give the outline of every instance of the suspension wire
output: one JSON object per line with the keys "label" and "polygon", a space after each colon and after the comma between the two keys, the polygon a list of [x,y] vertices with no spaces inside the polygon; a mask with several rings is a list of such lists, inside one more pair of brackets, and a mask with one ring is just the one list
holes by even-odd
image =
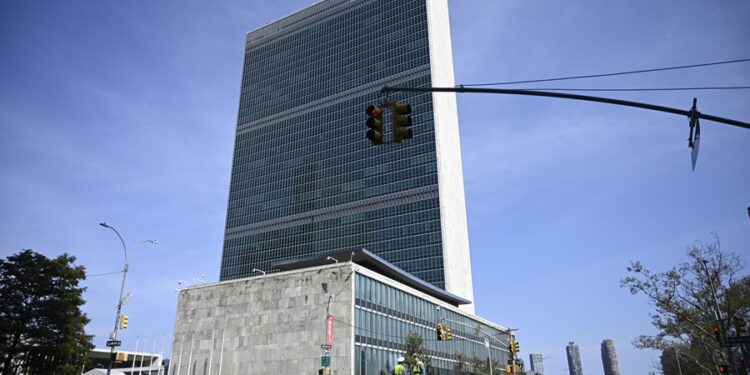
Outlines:
{"label": "suspension wire", "polygon": [[586,75],[572,76],[552,78],[528,80],[513,81],[490,83],[480,83],[457,85],[455,86],[478,86],[509,85],[527,83],[531,83],[546,82],[568,80],[593,78],[613,76],[637,74],[672,70],[694,68],[718,65],[740,63],[750,61],[750,57],[745,59],[741,59],[722,61],[669,67],[637,70],[610,73]]}
{"label": "suspension wire", "polygon": [[86,277],[92,277],[110,275],[123,273],[123,271],[116,271],[114,272],[103,273],[97,274],[87,274]]}
{"label": "suspension wire", "polygon": [[658,88],[527,88],[519,88],[519,90],[553,91],[601,92],[631,92],[654,91],[686,91],[709,90],[741,90],[750,89],[750,86],[708,86],[706,87],[680,87]]}

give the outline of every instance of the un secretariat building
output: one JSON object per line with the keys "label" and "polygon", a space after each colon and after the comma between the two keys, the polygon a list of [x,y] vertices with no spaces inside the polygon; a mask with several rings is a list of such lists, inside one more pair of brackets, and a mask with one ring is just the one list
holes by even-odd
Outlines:
{"label": "un secretariat building", "polygon": [[[471,301],[473,297],[455,95],[447,93],[394,94],[389,99],[412,105],[413,138],[393,144],[386,114],[385,145],[373,146],[366,138],[366,107],[378,103],[382,86],[454,86],[447,0],[326,0],[247,34],[220,280],[230,280],[258,274],[254,269],[275,272],[274,264],[325,254],[364,248],[424,281]],[[473,312],[473,304],[461,308]]]}

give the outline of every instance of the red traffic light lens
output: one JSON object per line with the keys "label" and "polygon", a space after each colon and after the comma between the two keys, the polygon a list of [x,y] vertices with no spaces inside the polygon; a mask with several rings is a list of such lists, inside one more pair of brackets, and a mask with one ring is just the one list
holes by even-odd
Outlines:
{"label": "red traffic light lens", "polygon": [[713,326],[713,332],[716,333],[720,333],[720,328],[717,326]]}
{"label": "red traffic light lens", "polygon": [[369,116],[377,118],[380,114],[380,110],[378,107],[371,105],[367,108],[366,112]]}

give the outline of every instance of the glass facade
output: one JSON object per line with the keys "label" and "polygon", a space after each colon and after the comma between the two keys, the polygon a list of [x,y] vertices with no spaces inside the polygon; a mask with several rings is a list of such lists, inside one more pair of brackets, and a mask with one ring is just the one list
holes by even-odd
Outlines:
{"label": "glass facade", "polygon": [[[471,373],[472,363],[476,360],[486,363],[488,351],[484,344],[485,336],[481,333],[475,334],[477,325],[481,326],[481,330],[500,340],[503,344],[491,340],[491,351],[493,366],[498,365],[503,368],[509,357],[507,350],[508,334],[497,329],[445,308],[438,310],[436,304],[361,274],[357,273],[355,279],[355,337],[354,360],[355,375],[370,375],[391,374],[397,358],[405,353],[405,338],[413,331],[423,338],[430,360],[428,374],[458,374],[459,360],[463,358],[466,365],[463,373]],[[444,325],[452,329],[453,341],[437,341],[436,326],[442,319]]]}
{"label": "glass facade", "polygon": [[544,375],[543,356],[542,354],[538,353],[531,353],[529,357],[530,360],[530,364],[532,372]]}
{"label": "glass facade", "polygon": [[570,375],[583,375],[581,360],[579,351],[579,347],[574,342],[570,342],[566,347],[566,351]]}
{"label": "glass facade", "polygon": [[[297,14],[299,25],[289,24],[274,34],[253,40],[251,32],[246,48],[220,277],[225,280],[250,276],[253,269],[273,272],[272,265],[277,262],[344,250],[365,248],[414,275],[441,288],[445,285],[432,98],[431,94],[398,94],[390,98],[411,104],[414,137],[401,143],[372,146],[365,136],[366,107],[377,102],[382,85],[431,86],[426,0],[374,0],[341,2],[326,8],[326,2],[316,5],[322,10],[308,15]],[[386,129],[386,142],[391,138],[390,129]],[[389,124],[389,114],[386,110],[385,123]]]}

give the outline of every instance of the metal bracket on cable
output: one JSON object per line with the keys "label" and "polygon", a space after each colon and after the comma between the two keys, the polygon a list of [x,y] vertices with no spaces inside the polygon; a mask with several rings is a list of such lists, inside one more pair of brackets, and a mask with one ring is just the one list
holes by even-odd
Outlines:
{"label": "metal bracket on cable", "polygon": [[700,137],[700,124],[699,122],[701,114],[697,109],[697,98],[694,98],[692,107],[688,113],[689,121],[690,132],[689,134],[688,145],[691,150],[691,154],[692,168],[694,171],[697,162],[697,158],[698,154]]}

